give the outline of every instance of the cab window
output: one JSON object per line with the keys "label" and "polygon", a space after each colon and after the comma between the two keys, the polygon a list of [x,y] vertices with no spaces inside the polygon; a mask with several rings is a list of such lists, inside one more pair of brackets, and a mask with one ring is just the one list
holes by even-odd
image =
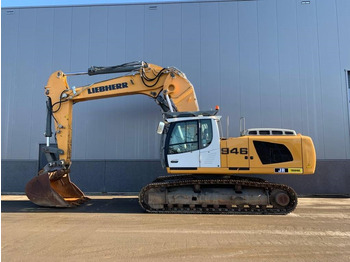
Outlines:
{"label": "cab window", "polygon": [[170,136],[168,152],[168,154],[174,154],[188,152],[196,150],[198,150],[198,125],[197,121],[187,121],[185,122],[180,122],[176,123],[174,127]]}
{"label": "cab window", "polygon": [[201,139],[201,144],[200,149],[205,148],[209,146],[211,144],[213,135],[212,134],[212,128],[211,121],[210,119],[200,120]]}

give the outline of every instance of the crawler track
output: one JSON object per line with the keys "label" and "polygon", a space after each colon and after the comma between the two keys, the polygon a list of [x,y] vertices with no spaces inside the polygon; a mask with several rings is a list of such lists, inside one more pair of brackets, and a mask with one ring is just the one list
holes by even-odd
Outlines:
{"label": "crawler track", "polygon": [[[148,212],[155,213],[199,214],[227,214],[276,215],[284,215],[293,211],[297,205],[297,195],[293,189],[285,185],[281,184],[271,183],[259,178],[236,177],[220,178],[217,176],[210,176],[179,175],[173,176],[159,177],[151,183],[147,185],[140,191],[139,198],[140,205]],[[147,192],[152,189],[166,190],[192,186],[197,186],[209,188],[239,188],[243,191],[247,189],[257,189],[266,192],[269,204],[265,205],[252,205],[248,203],[241,205],[230,204],[230,205],[209,205],[204,204],[198,205],[193,202],[186,204],[172,204],[170,205],[165,201],[161,208],[152,208],[147,202]],[[276,203],[275,199],[276,197],[273,192],[283,192],[283,195],[288,197],[288,204],[282,206]]]}

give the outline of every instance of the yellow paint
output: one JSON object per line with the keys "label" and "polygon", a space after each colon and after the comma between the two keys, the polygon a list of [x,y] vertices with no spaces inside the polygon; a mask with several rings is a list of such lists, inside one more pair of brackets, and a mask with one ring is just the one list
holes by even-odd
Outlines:
{"label": "yellow paint", "polygon": [[[76,88],[76,94],[70,89],[67,83],[67,76],[61,71],[54,72],[50,77],[45,88],[45,94],[52,98],[52,104],[56,104],[52,110],[58,110],[54,115],[58,122],[55,126],[58,147],[64,151],[64,155],[60,155],[60,160],[64,160],[68,163],[71,163],[72,127],[72,118],[73,104],[84,101],[113,97],[140,94],[149,96],[155,98],[162,92],[168,95],[173,101],[178,111],[197,111],[199,110],[195,92],[193,86],[187,79],[185,75],[174,69],[170,68],[168,71],[161,75],[158,81],[147,82],[148,85],[155,85],[151,87],[147,86],[143,83],[140,75],[141,71],[133,75],[128,75],[107,80]],[[154,78],[164,68],[149,63],[147,68],[144,68],[145,74],[150,79]],[[100,87],[103,91],[103,87],[115,87],[124,83],[127,83],[127,88],[110,88],[106,91],[99,92]],[[59,108],[60,95],[64,93],[66,97],[60,100],[64,101]],[[99,91],[93,93],[93,89]],[[59,128],[60,124],[63,128]]]}
{"label": "yellow paint", "polygon": [[[226,157],[227,159],[227,167],[249,167],[249,142],[248,137],[238,137],[236,138],[228,138],[226,148],[228,148],[228,154],[221,154],[222,158]],[[246,150],[247,151],[243,151],[241,150]]]}

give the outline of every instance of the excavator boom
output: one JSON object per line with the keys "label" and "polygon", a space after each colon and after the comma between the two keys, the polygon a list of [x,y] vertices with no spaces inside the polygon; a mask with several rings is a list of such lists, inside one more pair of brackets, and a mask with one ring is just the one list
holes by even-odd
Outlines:
{"label": "excavator boom", "polygon": [[[78,102],[113,97],[139,94],[146,95],[153,98],[158,105],[160,105],[163,112],[172,111],[198,111],[198,105],[197,100],[193,86],[187,79],[184,73],[174,67],[164,68],[141,61],[142,62],[133,62],[111,67],[91,67],[87,72],[71,73],[65,73],[61,71],[54,72],[49,78],[47,85],[45,87],[45,94],[47,97],[47,123],[45,135],[47,138],[47,144],[44,150],[48,163],[39,174],[26,184],[26,194],[31,201],[41,206],[47,206],[62,207],[73,206],[85,201],[87,198],[77,186],[71,182],[69,175],[69,169],[71,164],[72,140],[72,131],[73,105]],[[67,77],[85,74],[90,75],[109,74],[112,73],[128,73],[130,74],[80,87],[69,87],[67,81]],[[51,118],[54,118],[55,130],[55,137],[57,142],[58,148],[51,147],[49,141],[52,134],[51,129]]]}

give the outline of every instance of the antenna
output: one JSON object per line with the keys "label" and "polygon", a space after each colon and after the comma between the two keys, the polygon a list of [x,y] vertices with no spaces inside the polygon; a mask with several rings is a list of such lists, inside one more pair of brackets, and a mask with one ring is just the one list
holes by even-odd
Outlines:
{"label": "antenna", "polygon": [[240,117],[240,135],[242,136],[245,129],[246,129],[245,126],[245,117]]}
{"label": "antenna", "polygon": [[227,128],[226,133],[226,137],[229,138],[229,116],[227,116],[226,121],[227,127],[226,125]]}

